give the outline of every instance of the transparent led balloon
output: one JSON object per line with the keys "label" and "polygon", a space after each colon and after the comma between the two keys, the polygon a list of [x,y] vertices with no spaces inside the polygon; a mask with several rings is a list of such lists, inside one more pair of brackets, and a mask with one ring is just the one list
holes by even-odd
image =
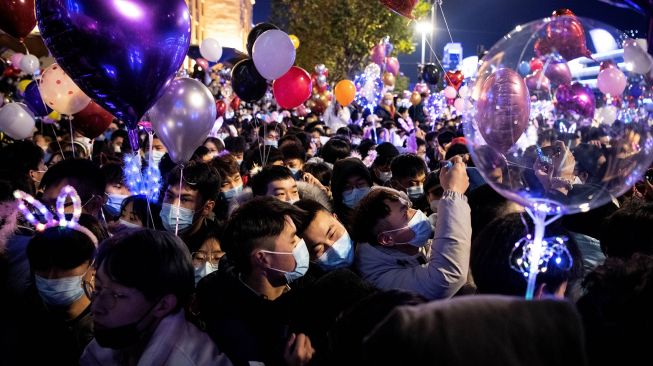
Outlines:
{"label": "transparent led balloon", "polygon": [[464,106],[464,128],[473,162],[487,183],[504,196],[523,205],[534,222],[535,232],[515,244],[515,252],[522,253],[516,265],[528,280],[526,298],[532,298],[537,274],[541,272],[549,253],[565,254],[564,241],[544,239],[545,226],[563,215],[587,211],[613,201],[633,186],[650,166],[653,159],[653,142],[650,131],[652,106],[650,91],[652,58],[646,53],[646,43],[630,39],[622,32],[609,25],[577,16],[567,9],[559,9],[550,17],[519,26],[493,46],[482,61]]}
{"label": "transparent led balloon", "polygon": [[483,59],[469,97],[465,114],[465,130],[474,163],[487,182],[504,196],[525,206],[545,210],[550,214],[567,214],[587,211],[615,199],[632,187],[648,168],[653,158],[650,129],[651,121],[651,85],[646,74],[651,72],[651,58],[640,44],[613,27],[593,20],[574,16],[554,16],[519,26],[496,44]]}

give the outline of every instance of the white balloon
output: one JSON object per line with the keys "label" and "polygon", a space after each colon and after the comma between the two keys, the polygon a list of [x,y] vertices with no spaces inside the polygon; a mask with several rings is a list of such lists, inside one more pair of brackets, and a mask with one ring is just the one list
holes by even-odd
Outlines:
{"label": "white balloon", "polygon": [[35,125],[34,117],[29,111],[28,107],[21,103],[9,103],[0,109],[0,129],[11,138],[18,140],[26,139],[32,136]]}
{"label": "white balloon", "polygon": [[266,79],[271,80],[275,80],[286,74],[293,65],[295,60],[296,51],[292,42],[288,35],[284,31],[276,30],[269,30],[261,34],[256,40],[253,46],[252,57],[257,70]]}
{"label": "white balloon", "polygon": [[60,113],[66,115],[71,115],[81,111],[89,104],[91,100],[73,81],[61,68],[58,64],[53,64],[43,72],[39,88],[41,95],[47,106]]}
{"label": "white balloon", "polygon": [[39,60],[36,56],[29,54],[31,55],[26,55],[21,58],[20,64],[20,68],[24,73],[29,74],[33,74],[37,71],[39,70],[40,64]]}
{"label": "white balloon", "polygon": [[462,98],[466,98],[469,94],[469,88],[467,85],[462,85],[458,91],[459,96]]}
{"label": "white balloon", "polygon": [[456,89],[452,86],[447,86],[444,90],[443,92],[445,97],[449,99],[457,98],[456,97],[457,93]]}
{"label": "white balloon", "polygon": [[211,38],[207,38],[202,41],[200,48],[200,52],[203,58],[209,61],[214,62],[219,61],[221,57],[223,52],[222,47],[219,42],[215,39]]}
{"label": "white balloon", "polygon": [[653,65],[653,62],[645,49],[643,49],[637,41],[632,39],[626,39],[623,44],[623,56],[626,67],[627,70],[639,74],[644,74],[648,73]]}
{"label": "white balloon", "polygon": [[617,107],[610,105],[600,108],[596,109],[595,115],[595,119],[600,123],[606,124],[611,126],[617,118]]}

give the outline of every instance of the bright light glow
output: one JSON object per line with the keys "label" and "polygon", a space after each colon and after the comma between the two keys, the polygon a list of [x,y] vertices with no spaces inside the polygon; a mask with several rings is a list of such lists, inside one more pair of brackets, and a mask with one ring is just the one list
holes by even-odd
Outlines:
{"label": "bright light glow", "polygon": [[130,1],[126,0],[113,0],[114,5],[116,9],[124,16],[133,20],[139,20],[143,18],[145,13],[143,9],[142,9],[136,4]]}
{"label": "bright light glow", "polygon": [[424,34],[428,34],[432,32],[433,28],[431,23],[427,21],[423,20],[416,23],[416,29],[419,33]]}
{"label": "bright light glow", "polygon": [[598,28],[590,30],[590,36],[595,49],[596,49],[597,53],[603,53],[615,50],[617,50],[619,47],[615,39],[609,32],[604,29]]}

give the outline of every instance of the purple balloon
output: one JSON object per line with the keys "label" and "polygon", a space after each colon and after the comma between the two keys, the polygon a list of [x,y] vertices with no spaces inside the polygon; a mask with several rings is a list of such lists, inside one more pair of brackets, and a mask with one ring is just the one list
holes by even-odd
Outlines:
{"label": "purple balloon", "polygon": [[397,76],[399,72],[400,66],[398,59],[395,57],[388,57],[385,62],[386,72],[390,72],[391,73],[395,76]]}
{"label": "purple balloon", "polygon": [[33,81],[28,84],[23,94],[23,100],[24,102],[34,114],[34,115],[38,117],[45,116],[51,113],[52,109],[48,107],[42,98],[36,81]]}
{"label": "purple balloon", "polygon": [[595,97],[591,89],[578,83],[575,83],[571,86],[563,84],[559,86],[556,92],[556,110],[559,112],[574,112],[585,118],[591,118],[594,116],[595,108]]}
{"label": "purple balloon", "polygon": [[372,48],[371,55],[371,61],[382,67],[384,65],[386,56],[385,47],[383,44],[378,44]]}
{"label": "purple balloon", "polygon": [[526,84],[530,92],[539,91],[550,91],[550,81],[540,69],[529,75],[525,79]]}
{"label": "purple balloon", "polygon": [[489,76],[482,84],[478,101],[476,105],[477,110],[476,119],[479,131],[485,140],[487,144],[499,152],[505,153],[516,143],[528,126],[530,114],[530,97],[528,89],[522,78],[515,70],[504,68],[498,70]]}
{"label": "purple balloon", "polygon": [[556,60],[551,58],[545,62],[545,70],[544,74],[551,82],[557,85],[566,84],[571,83],[572,79],[572,75],[570,69],[565,60]]}
{"label": "purple balloon", "polygon": [[[135,129],[140,118],[153,106],[182,64],[188,50],[191,32],[189,10],[184,0],[80,0],[73,1],[52,0],[36,0],[36,10],[39,28],[46,45],[59,64],[64,70],[86,94],[115,116],[125,122],[130,129]],[[137,141],[131,141],[133,149],[137,147]]]}

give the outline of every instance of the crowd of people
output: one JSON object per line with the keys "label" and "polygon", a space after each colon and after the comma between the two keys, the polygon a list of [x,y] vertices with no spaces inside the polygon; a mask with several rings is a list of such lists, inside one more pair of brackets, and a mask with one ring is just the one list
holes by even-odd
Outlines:
{"label": "crowd of people", "polygon": [[[537,278],[535,301],[522,300],[527,286],[523,275],[510,267],[509,257],[514,244],[534,229],[522,206],[505,199],[484,181],[470,158],[459,120],[432,122],[422,105],[408,106],[398,97],[388,93],[374,112],[351,107],[349,120],[337,128],[317,115],[295,116],[290,113],[242,105],[196,151],[190,163],[173,164],[160,140],[141,130],[140,149],[132,152],[125,128],[116,123],[92,142],[66,125],[41,124],[31,140],[5,142],[0,151],[0,268],[1,298],[0,357],[5,364],[102,365],[355,365],[376,364],[525,365],[646,364],[653,327],[653,181],[638,181],[627,194],[595,210],[565,217],[548,226],[546,234],[564,236],[574,264],[561,269],[552,262]],[[57,203],[62,188],[73,186],[82,205],[77,225],[36,227],[20,213],[13,191],[20,190],[38,199],[48,209],[74,215],[74,202]],[[135,156],[158,165],[164,183],[157,200],[133,193],[125,175],[124,156]],[[569,135],[541,128],[538,143],[543,149],[562,140],[577,157],[576,175],[587,174],[581,155],[603,144],[593,127]],[[45,213],[28,204],[37,220]]]}

